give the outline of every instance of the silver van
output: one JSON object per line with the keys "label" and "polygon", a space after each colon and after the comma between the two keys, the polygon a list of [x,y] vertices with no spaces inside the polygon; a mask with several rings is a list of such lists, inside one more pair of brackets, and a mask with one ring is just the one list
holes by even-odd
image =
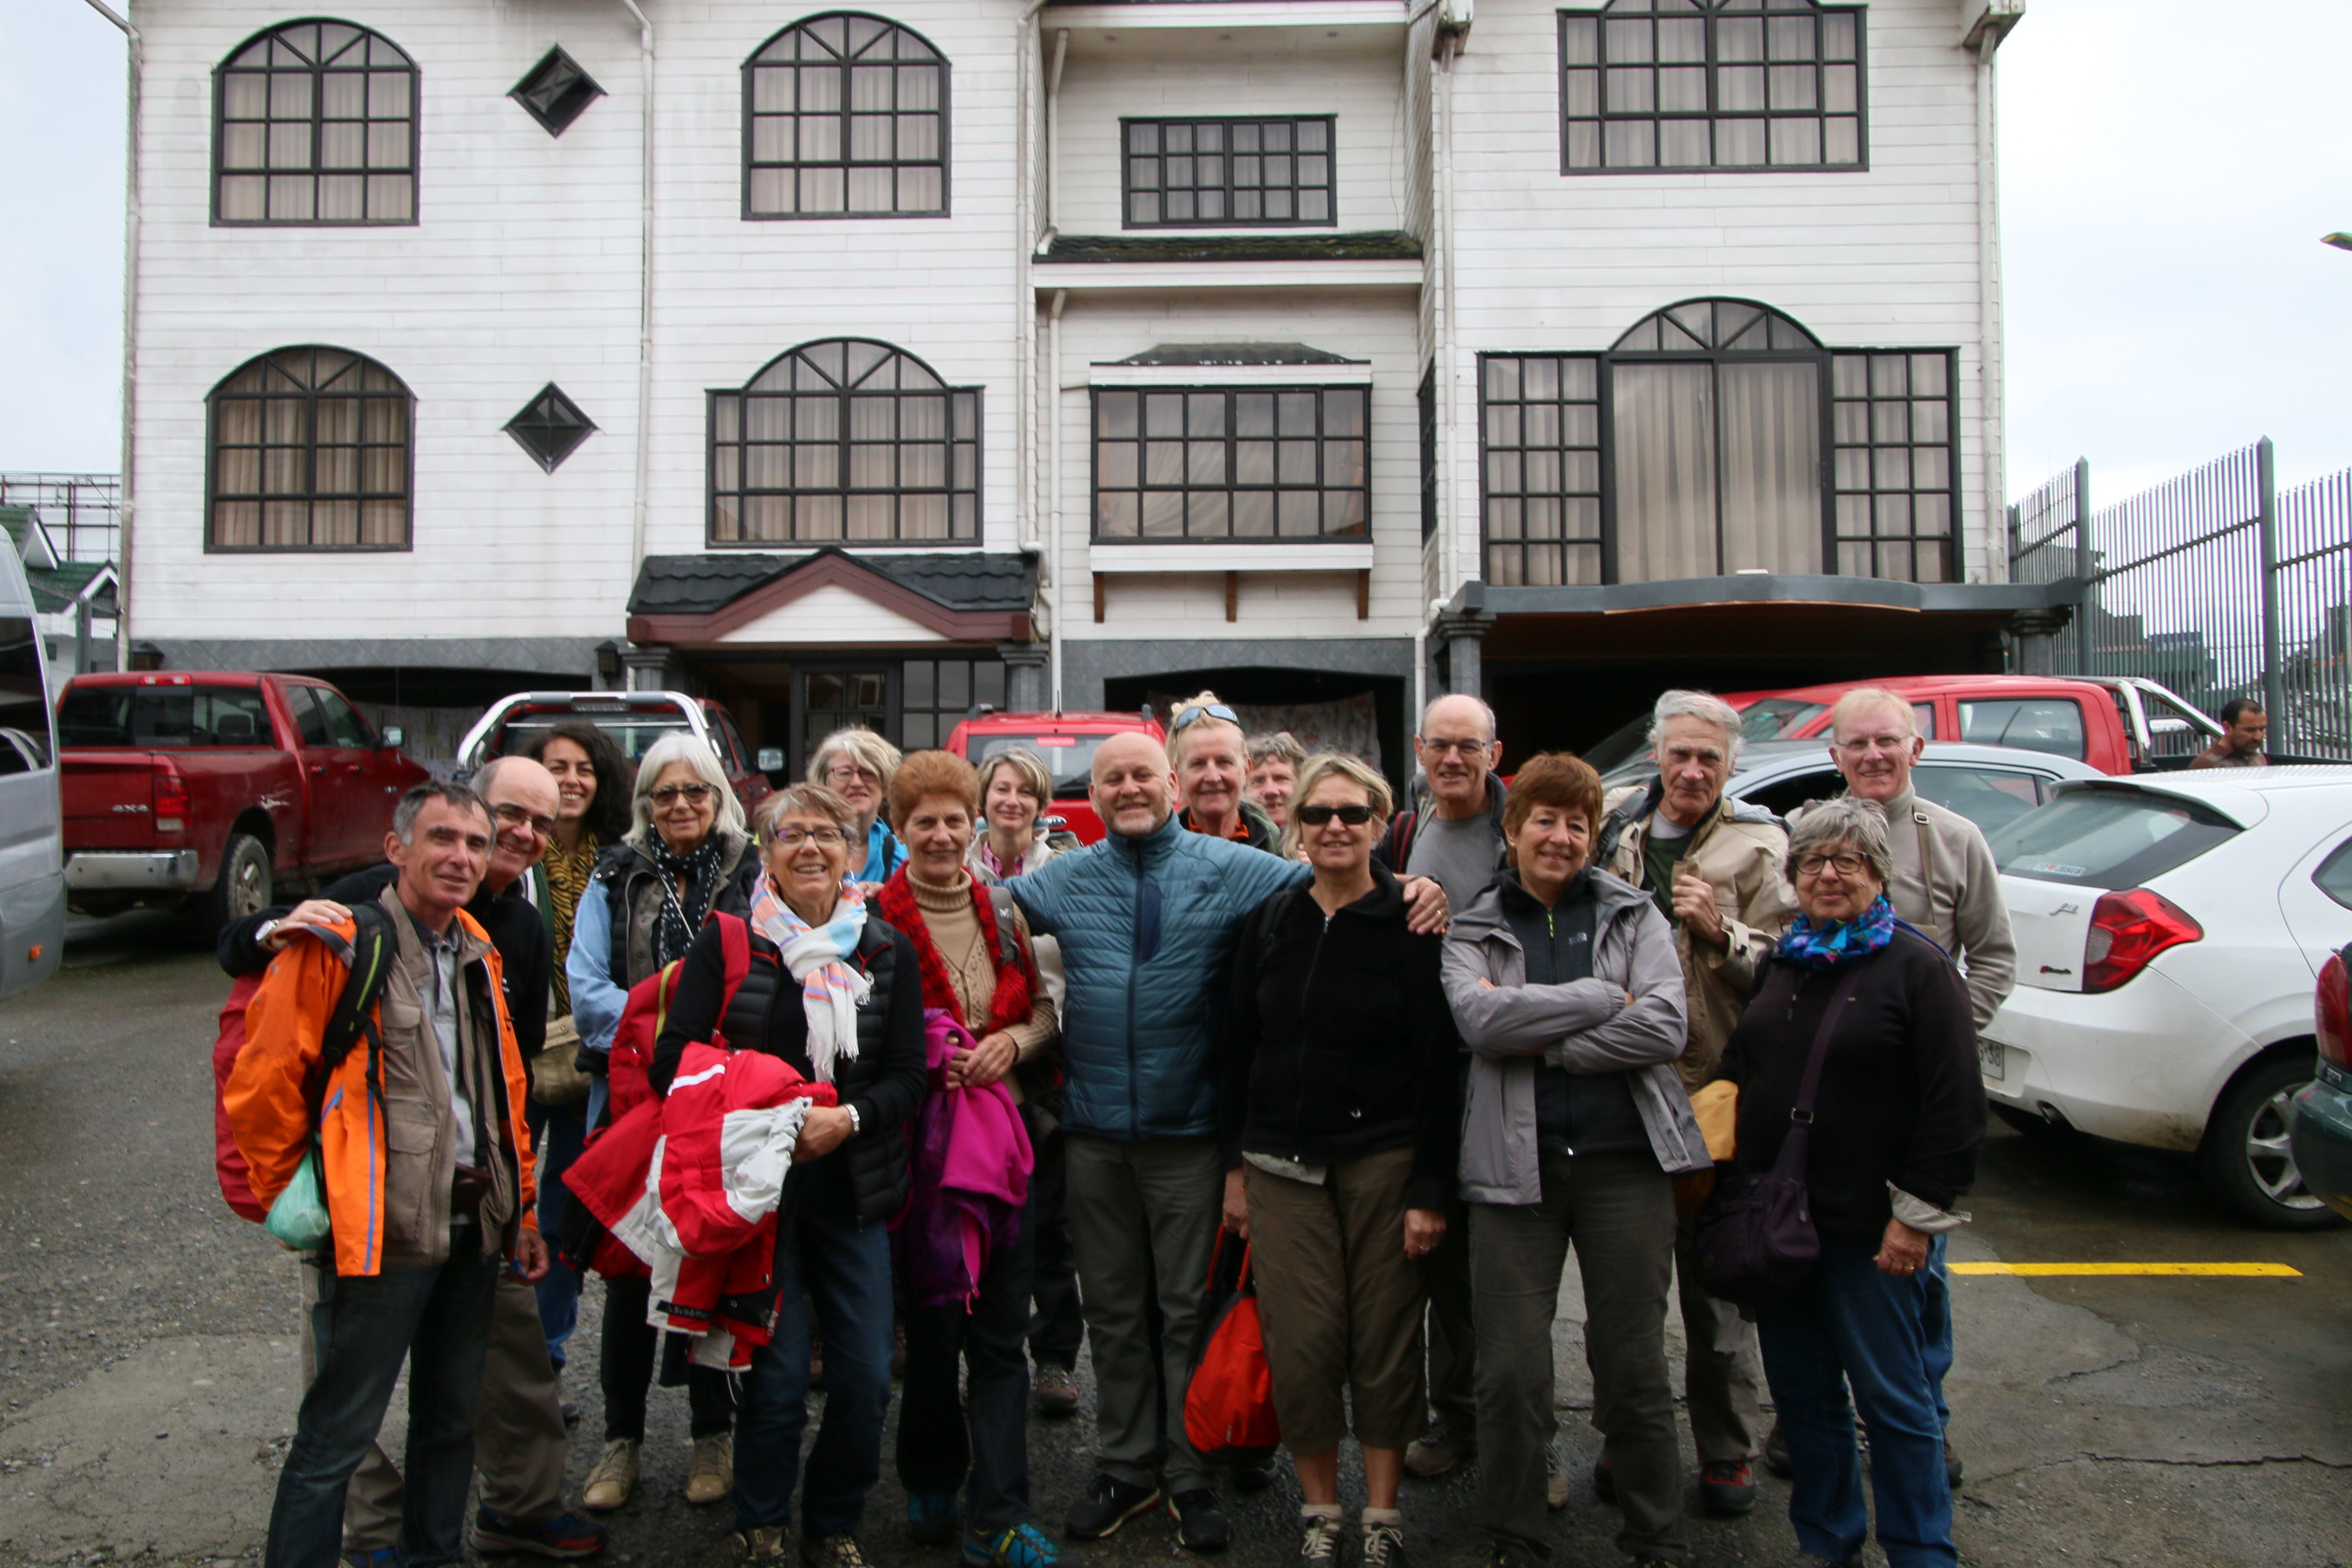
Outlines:
{"label": "silver van", "polygon": [[66,912],[58,768],[43,649],[34,620],[35,605],[20,563],[13,552],[0,548],[0,1000],[26,989],[56,973],[63,952]]}

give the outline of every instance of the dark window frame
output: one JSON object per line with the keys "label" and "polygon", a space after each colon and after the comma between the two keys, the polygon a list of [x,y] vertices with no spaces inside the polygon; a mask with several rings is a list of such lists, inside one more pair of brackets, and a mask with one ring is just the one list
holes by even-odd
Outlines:
{"label": "dark window frame", "polygon": [[[1556,88],[1559,97],[1559,170],[1564,177],[1685,174],[1864,173],[1871,169],[1868,5],[1827,5],[1819,0],[1685,0],[1685,5],[1668,9],[1668,0],[1653,0],[1642,9],[1556,12]],[[1773,68],[1813,67],[1813,109],[1727,109],[1719,106],[1723,69],[1753,67],[1766,73],[1767,97]],[[1620,69],[1651,69],[1651,110],[1612,110],[1608,104],[1612,65],[1608,41],[1612,21],[1649,23],[1652,42],[1646,58],[1615,62]],[[1849,118],[1855,122],[1854,161],[1770,162],[1770,125],[1776,121],[1812,121],[1822,154],[1828,151],[1829,121]],[[1707,107],[1703,111],[1658,110],[1655,71],[1679,64],[1704,70]],[[1727,163],[1714,160],[1718,126],[1725,121],[1754,121],[1766,125],[1766,163]],[[1707,126],[1710,162],[1664,163],[1657,128],[1671,122]],[[1697,23],[1705,36],[1704,58],[1661,63],[1656,58],[1656,23]],[[1771,59],[1769,22],[1797,17],[1815,20],[1815,47],[1810,59]],[[1650,124],[1653,162],[1646,164],[1608,163],[1608,128],[1612,124]],[[1767,23],[1764,49],[1756,59],[1724,59],[1719,48],[1720,23],[1727,20]],[[1854,33],[1853,60],[1829,58],[1818,24],[1824,17],[1850,18]],[[1828,69],[1851,64],[1854,70],[1854,104],[1851,111],[1827,108]],[[1590,112],[1580,112],[1572,71],[1591,70],[1594,94]],[[1591,63],[1571,58],[1573,31],[1589,26],[1594,41]],[[1577,162],[1576,127],[1593,127],[1595,162]]]}
{"label": "dark window frame", "polygon": [[[1089,402],[1090,542],[1114,545],[1190,544],[1290,544],[1317,546],[1369,543],[1372,539],[1371,433],[1373,388],[1369,382],[1323,383],[1303,382],[1232,384],[1209,382],[1181,384],[1099,385],[1092,388]],[[1194,439],[1223,442],[1223,480],[1195,484],[1188,474],[1174,486],[1148,479],[1148,410],[1139,402],[1137,434],[1131,437],[1103,433],[1104,398],[1129,394],[1140,399],[1171,395],[1186,399],[1214,395],[1225,397],[1223,436],[1177,437],[1174,443],[1182,447]],[[1327,532],[1319,518],[1317,533],[1281,532],[1281,497],[1286,494],[1351,494],[1361,496],[1361,521],[1349,531]],[[1136,483],[1114,487],[1117,493],[1137,496],[1138,517],[1136,532],[1107,532],[1104,526],[1103,447],[1108,444],[1130,442],[1138,447]],[[1276,397],[1275,433],[1265,437],[1241,435],[1233,399],[1254,394]],[[1328,444],[1353,440],[1363,447],[1361,484],[1332,485],[1324,482]],[[1184,530],[1173,534],[1143,532],[1142,499],[1150,493],[1177,494]],[[1272,495],[1271,531],[1262,534],[1234,532],[1234,497],[1243,492]],[[1282,442],[1305,440],[1315,446],[1316,479],[1313,484],[1286,483],[1279,478]],[[1305,438],[1281,431],[1281,395],[1315,394],[1317,433]],[[1347,391],[1362,398],[1363,423],[1360,434],[1330,434],[1324,397]],[[1275,446],[1276,478],[1262,482],[1239,479],[1236,446],[1245,440]],[[1225,532],[1192,533],[1190,498],[1195,494],[1225,496]]]}
{"label": "dark window frame", "polygon": [[[552,138],[559,138],[606,92],[583,66],[558,43],[536,62],[507,94]],[[531,82],[559,62],[575,73],[574,80],[557,105],[572,99],[576,89],[584,89],[584,97],[579,97],[569,113],[559,114],[551,110],[543,110],[528,96]]]}
{"label": "dark window frame", "polygon": [[[1001,710],[1003,707],[1007,670],[1000,655],[966,648],[943,647],[936,652],[910,653],[899,659],[896,681],[891,739],[904,751],[943,748],[950,733],[983,701]],[[940,667],[962,664],[968,700],[960,706],[946,705],[940,699]],[[926,701],[916,689],[914,666],[930,665],[930,698]],[[923,718],[932,726],[932,735],[920,740],[908,728],[911,719]],[[994,669],[992,703],[982,689],[983,669]]]}
{"label": "dark window frame", "polygon": [[[740,156],[741,172],[740,218],[751,222],[947,218],[952,214],[952,61],[928,37],[904,24],[867,13],[839,9],[801,18],[765,38],[742,64]],[[851,159],[853,101],[849,80],[855,60],[876,38],[834,62],[817,62],[819,66],[840,70],[843,79],[839,100],[842,155],[837,159],[803,161],[796,153],[792,159],[756,159],[757,122],[763,118],[801,118],[796,87],[793,109],[763,110],[757,109],[757,74],[761,68],[775,69],[781,62],[761,59],[782,40],[835,18],[876,24],[885,30],[877,38],[901,33],[932,52],[929,63],[892,58],[891,66],[935,64],[938,71],[938,109],[914,112],[936,114],[938,134],[937,159]],[[845,187],[842,210],[763,211],[754,204],[755,174],[761,170],[839,169]],[[897,170],[935,167],[939,170],[939,202],[936,207],[878,210],[856,209],[847,205],[849,174],[854,169],[887,168],[892,171],[894,204],[898,187]],[[897,108],[894,84],[892,116],[906,112]]]}
{"label": "dark window frame", "polygon": [[[1192,116],[1165,115],[1121,117],[1118,134],[1122,227],[1128,229],[1277,228],[1338,228],[1336,114],[1297,114],[1294,115]],[[1213,190],[1222,194],[1226,210],[1223,216],[1167,217],[1141,221],[1135,216],[1138,195],[1167,193],[1166,163],[1171,158],[1198,159],[1204,155],[1222,160],[1222,176],[1214,184],[1189,182],[1179,188],[1197,193]],[[1292,162],[1292,179],[1286,187],[1261,183],[1246,187],[1236,183],[1234,163],[1238,157],[1287,156]],[[1241,192],[1287,189],[1292,198],[1294,216],[1242,218],[1231,215]],[[1295,145],[1284,152],[1236,153],[1232,146],[1232,128],[1245,126],[1260,128],[1277,124],[1286,127]],[[1223,127],[1224,147],[1206,155],[1191,150],[1171,153],[1164,148],[1169,127],[1183,127],[1189,132],[1211,125]],[[1317,190],[1326,194],[1327,216],[1320,219],[1295,216],[1302,193]],[[1318,152],[1301,153],[1295,144],[1299,126],[1322,125],[1324,146]],[[1318,185],[1299,179],[1299,161],[1313,155],[1325,159],[1327,178]],[[1160,183],[1152,188],[1139,187],[1135,182],[1137,162],[1147,158],[1158,162]],[[1154,151],[1140,153],[1133,145],[1137,127],[1154,127],[1160,145]]]}
{"label": "dark window frame", "polygon": [[1437,406],[1434,359],[1425,369],[1416,392],[1419,427],[1421,536],[1424,545],[1437,534],[1440,512]]}
{"label": "dark window frame", "polygon": [[[1495,537],[1493,433],[1490,365],[1498,361],[1580,361],[1593,366],[1593,397],[1549,399],[1596,406],[1595,447],[1558,443],[1558,449],[1598,452],[1598,490],[1566,488],[1539,493],[1563,498],[1598,495],[1600,584],[1620,582],[1614,371],[1617,364],[1805,363],[1816,363],[1822,573],[1892,581],[1949,583],[1961,582],[1962,481],[1958,348],[1838,348],[1826,345],[1785,313],[1753,300],[1706,297],[1676,302],[1643,317],[1606,352],[1483,352],[1477,356],[1481,577],[1496,586],[1529,584],[1528,545],[1561,543],[1561,584],[1578,581],[1565,571],[1568,544],[1595,542],[1586,538],[1539,540],[1518,539]],[[1760,350],[1740,350],[1725,345],[1683,350],[1628,348],[1623,344],[1654,322],[1664,331],[1678,312],[1701,305],[1751,308],[1764,314],[1732,335],[1733,341],[1759,325],[1777,337],[1783,326],[1802,336],[1805,348],[1783,340]],[[1841,440],[1837,405],[1878,403],[1942,405],[1944,438],[1921,442],[1906,436],[1900,440]],[[1916,452],[1940,449],[1947,468],[1945,485],[1880,484],[1877,453],[1905,450],[1907,468],[1916,473]],[[1899,394],[1841,395],[1840,364],[1874,374],[1879,361],[1903,361],[1906,386]],[[1875,532],[1878,499],[1906,497],[1913,531],[1882,535]],[[1923,497],[1939,498],[1947,507],[1947,530],[1941,535],[1916,531],[1916,502]],[[1872,501],[1872,532],[1848,532],[1841,499],[1860,496]],[[1910,394],[1909,381],[1927,361],[1939,363],[1943,390],[1920,398]],[[1839,454],[1858,450],[1870,457],[1870,477],[1864,485],[1849,484]],[[1910,575],[1881,576],[1887,559],[1881,546],[1913,552]],[[1497,546],[1519,548],[1520,571],[1510,582],[1494,570]],[[1941,548],[1940,576],[1922,578],[1916,573],[1916,552],[1922,546]],[[1847,547],[1870,549],[1870,572],[1846,571]],[[1717,567],[1722,565],[1721,464],[1717,464]],[[1501,492],[1504,500],[1535,494],[1523,488]],[[1529,450],[1523,441],[1504,452]]]}
{"label": "dark window frame", "polygon": [[[396,552],[414,550],[415,485],[415,395],[400,376],[370,356],[331,345],[301,344],[273,350],[244,362],[216,384],[206,395],[205,458],[205,553]],[[403,414],[401,488],[397,492],[362,489],[320,491],[318,488],[319,426],[318,406],[322,398],[391,398],[397,395]],[[299,490],[222,490],[222,416],[225,403],[301,397],[303,435],[300,442],[269,442],[267,437],[268,409],[263,410],[263,438],[257,443],[236,442],[236,450],[251,446],[261,454],[256,472],[266,476],[269,447],[300,447],[305,482]],[[396,499],[402,507],[401,538],[396,542],[318,542],[316,505],[348,501],[359,507]],[[220,540],[220,507],[249,500],[260,507],[300,501],[309,507],[306,542],[299,543],[269,543],[267,510],[257,514],[256,543],[223,543]],[[308,384],[282,390],[227,390],[230,383],[257,366],[265,366],[291,380],[291,374],[278,360],[296,353],[311,355],[312,374]],[[316,354],[346,354],[352,361],[329,378],[329,384],[353,370],[380,372],[393,383],[393,389],[364,387],[341,393],[322,389],[316,382]],[[348,444],[359,449],[359,471],[365,472],[365,448],[393,444],[362,440]],[[359,411],[363,433],[366,409]]]}
{"label": "dark window frame", "polygon": [[[244,38],[214,68],[209,163],[209,222],[215,227],[371,227],[417,226],[421,222],[422,195],[421,163],[422,74],[413,56],[383,33],[340,18],[309,16],[274,24]],[[321,160],[328,61],[310,61],[310,159],[307,164],[280,175],[268,174],[268,110],[259,122],[241,119],[236,122],[263,124],[264,163],[230,170],[226,165],[229,78],[255,72],[235,63],[256,45],[276,42],[280,35],[303,26],[349,27],[358,36],[339,47],[328,59],[339,58],[355,44],[381,43],[400,57],[403,66],[380,68],[369,61],[359,74],[404,72],[408,80],[406,168],[383,172],[404,176],[409,183],[408,213],[403,217],[299,218],[268,216],[268,180],[305,174],[312,183],[312,211],[316,212],[319,180],[331,177]],[[224,180],[257,175],[265,180],[263,217],[228,217],[223,214]],[[357,174],[364,187],[370,166],[362,162]],[[291,70],[276,72],[265,62],[258,74],[295,74]],[[358,123],[364,127],[378,123],[363,111]],[[362,142],[373,142],[363,129]]]}
{"label": "dark window frame", "polygon": [[[551,381],[531,395],[503,428],[545,473],[551,474],[600,428],[558,384]],[[525,431],[552,431],[559,427],[545,422],[531,422],[530,416],[551,402],[579,421],[571,430],[569,439],[541,450]]]}
{"label": "dark window frame", "polygon": [[[706,544],[714,549],[835,544],[955,549],[978,549],[984,536],[984,387],[950,384],[919,356],[880,339],[841,337],[803,342],[766,362],[740,387],[707,390],[705,427]],[[851,484],[856,446],[886,443],[853,441],[853,402],[857,396],[940,396],[946,405],[944,484],[935,486],[857,487]],[[841,404],[835,437],[797,440],[797,431],[778,440],[751,440],[747,398],[834,398]],[[783,447],[796,468],[798,447],[835,447],[836,482],[830,485],[750,485],[748,453],[752,447]],[[837,346],[843,350],[844,375],[830,386],[760,387],[759,384],[782,368],[791,369],[811,353]],[[936,495],[946,498],[947,531],[940,536],[909,536],[903,531],[906,497]],[[892,531],[886,536],[853,535],[848,531],[852,499],[881,495],[894,498]],[[840,499],[839,532],[801,534],[798,500],[803,497]],[[782,496],[791,518],[788,532],[754,537],[749,531],[751,500]],[[887,364],[896,382],[902,361],[931,378],[931,386],[861,388]],[[852,376],[846,370],[850,349],[860,346],[884,351],[881,357]],[[721,537],[720,502],[724,496],[736,497],[735,537]],[[722,486],[722,447],[735,448],[734,484]],[[734,436],[721,437],[721,405],[736,401]],[[968,449],[971,468],[969,483],[957,483],[957,458]],[[969,497],[969,523],[959,523],[956,502]],[[959,434],[959,413],[968,409],[970,435]],[[829,375],[824,365],[809,361],[810,368],[822,379]],[[896,449],[908,443],[896,435],[887,444]],[[797,409],[786,410],[796,424]]]}

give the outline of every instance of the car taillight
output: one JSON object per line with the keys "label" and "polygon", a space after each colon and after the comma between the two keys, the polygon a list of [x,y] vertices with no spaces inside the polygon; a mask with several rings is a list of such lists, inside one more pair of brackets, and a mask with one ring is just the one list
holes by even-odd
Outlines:
{"label": "car taillight", "polygon": [[160,768],[152,778],[152,810],[155,830],[161,833],[178,833],[185,831],[190,805],[189,793],[185,779],[175,772]]}
{"label": "car taillight", "polygon": [[2320,972],[2315,1000],[2315,1029],[2320,1056],[2341,1069],[2352,1070],[2352,979],[2341,952],[2330,956]]}
{"label": "car taillight", "polygon": [[2084,992],[2099,993],[2113,990],[2131,979],[2159,953],[2175,945],[2200,941],[2205,933],[2198,921],[2168,900],[2148,889],[2141,889],[2104,894],[2094,908],[2086,947]]}

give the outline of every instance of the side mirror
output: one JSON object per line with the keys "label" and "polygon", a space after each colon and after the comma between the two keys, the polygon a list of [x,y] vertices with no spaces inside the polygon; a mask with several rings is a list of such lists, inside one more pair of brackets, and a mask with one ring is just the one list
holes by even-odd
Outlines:
{"label": "side mirror", "polygon": [[380,735],[382,746],[386,749],[399,749],[404,744],[404,728],[395,724],[383,727]]}
{"label": "side mirror", "polygon": [[783,750],[774,747],[762,747],[756,753],[756,770],[765,773],[782,772],[785,765]]}

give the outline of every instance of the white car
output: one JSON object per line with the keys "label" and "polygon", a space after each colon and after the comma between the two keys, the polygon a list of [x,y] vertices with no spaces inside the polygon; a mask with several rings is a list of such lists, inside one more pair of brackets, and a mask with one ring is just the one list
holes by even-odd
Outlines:
{"label": "white car", "polygon": [[2260,770],[2210,770],[2063,783],[2052,802],[1990,837],[2016,935],[2019,985],[1979,1038],[1985,1087],[1995,1109],[2016,1126],[2055,1125],[2124,1142],[2197,1153],[2212,1189],[2247,1218],[2269,1227],[2304,1229],[2341,1223],[2304,1184],[2289,1147],[2293,1096],[2315,1075],[2312,1000],[2319,967],[2352,938],[2352,767],[2277,766]]}

